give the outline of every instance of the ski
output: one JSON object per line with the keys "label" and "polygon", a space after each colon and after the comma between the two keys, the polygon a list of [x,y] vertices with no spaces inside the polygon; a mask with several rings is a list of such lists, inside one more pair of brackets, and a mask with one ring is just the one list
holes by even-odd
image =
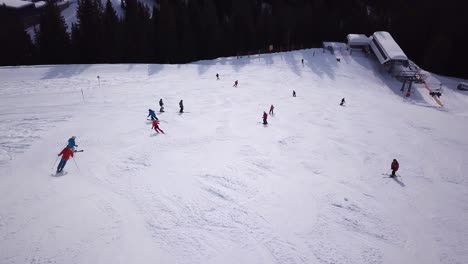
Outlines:
{"label": "ski", "polygon": [[62,172],[51,174],[51,176],[55,177],[59,177],[64,176],[68,174],[68,172],[62,171]]}
{"label": "ski", "polygon": [[392,174],[385,173],[383,173],[381,174],[386,176],[382,178],[395,178],[400,177],[400,178],[402,177],[398,174],[397,174],[394,176],[390,175]]}

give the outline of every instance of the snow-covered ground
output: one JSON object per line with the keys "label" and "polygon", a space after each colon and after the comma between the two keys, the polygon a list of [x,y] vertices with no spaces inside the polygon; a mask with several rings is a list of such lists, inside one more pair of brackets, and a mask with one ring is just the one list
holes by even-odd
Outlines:
{"label": "snow-covered ground", "polygon": [[[226,58],[183,65],[90,65],[11,67],[0,67],[0,263],[360,263],[468,263],[468,94],[447,86],[441,99],[446,107],[440,109],[420,85],[410,99],[403,98],[399,90],[401,84],[385,74],[376,61],[359,55],[344,56],[339,64],[331,54],[305,50],[242,59]],[[79,149],[85,149],[66,165],[66,176],[55,177],[53,166],[58,154],[72,135],[76,136]],[[155,134],[146,118],[148,108],[159,109],[156,102],[161,98],[165,101],[166,112],[159,116],[165,135]],[[393,179],[385,177],[393,157],[400,161],[400,177]],[[262,112],[275,105],[275,115],[270,117],[267,128],[260,124]],[[178,114],[178,101],[184,99],[186,113]],[[343,96],[347,102],[345,108],[338,105]],[[235,80],[239,80],[238,88],[231,87]],[[215,73],[222,79],[216,82]]]}

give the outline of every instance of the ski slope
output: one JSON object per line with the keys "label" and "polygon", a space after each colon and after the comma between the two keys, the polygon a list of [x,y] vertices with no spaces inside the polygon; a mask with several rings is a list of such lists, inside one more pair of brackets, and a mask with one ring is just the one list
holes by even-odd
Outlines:
{"label": "ski slope", "polygon": [[[183,65],[84,65],[9,67],[0,67],[0,263],[338,263],[468,263],[468,94],[449,88],[443,91],[444,108],[439,108],[423,88],[418,86],[410,98],[404,98],[399,90],[401,84],[385,74],[375,60],[354,53],[337,62],[333,54],[304,50],[238,59],[226,58]],[[54,177],[56,156],[74,134],[80,149],[85,150],[67,163],[65,176]],[[148,108],[159,110],[157,103],[160,98],[164,99],[166,112],[159,115],[165,135],[155,134],[146,118]],[[400,162],[399,178],[393,179],[385,176],[394,157]],[[272,103],[275,107],[275,115],[268,118],[269,126],[260,124],[263,111],[267,111]],[[183,98],[186,113],[179,114],[178,102]],[[347,103],[344,107],[338,106],[343,96]],[[235,80],[240,80],[237,88],[232,87]]]}

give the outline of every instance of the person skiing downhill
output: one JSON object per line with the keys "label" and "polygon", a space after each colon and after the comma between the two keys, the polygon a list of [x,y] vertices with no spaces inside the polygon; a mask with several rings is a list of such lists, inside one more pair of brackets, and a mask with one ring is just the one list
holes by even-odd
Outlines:
{"label": "person skiing downhill", "polygon": [[150,109],[148,109],[149,113],[147,117],[151,117],[151,120],[158,120],[158,118],[157,118],[155,113],[154,110]]}
{"label": "person skiing downhill", "polygon": [[76,137],[74,136],[73,136],[68,140],[68,144],[67,147],[73,150],[74,150],[75,147],[78,147],[78,145],[76,145],[75,141]]}
{"label": "person skiing downhill", "polygon": [[264,111],[262,118],[263,120],[263,124],[265,125],[269,124],[267,122],[267,118],[268,116],[266,112]]}
{"label": "person skiing downhill", "polygon": [[294,89],[293,92],[293,97],[296,97],[296,93]]}
{"label": "person skiing downhill", "polygon": [[152,129],[154,129],[157,133],[161,132],[161,133],[165,134],[163,130],[159,128],[159,122],[158,120],[154,120],[152,123]]}
{"label": "person skiing downhill", "polygon": [[70,157],[72,157],[74,156],[74,152],[73,149],[67,146],[57,155],[59,156],[63,155],[62,156],[60,163],[58,165],[56,173],[61,173]]}
{"label": "person skiing downhill", "polygon": [[179,113],[183,113],[184,111],[184,109],[183,100],[180,100],[179,105],[180,109]]}
{"label": "person skiing downhill", "polygon": [[342,98],[340,105],[341,106],[343,106],[345,103],[345,98]]}
{"label": "person skiing downhill", "polygon": [[392,164],[391,162],[391,167],[392,173],[390,177],[394,177],[396,176],[395,172],[396,174],[396,170],[397,172],[399,168],[399,164],[397,160],[395,159],[394,158]]}
{"label": "person skiing downhill", "polygon": [[234,83],[233,87],[237,87],[238,83],[238,81],[237,79]]}
{"label": "person skiing downhill", "polygon": [[159,100],[160,112],[164,112],[164,104],[162,98]]}
{"label": "person skiing downhill", "polygon": [[219,74],[217,72],[216,77],[218,81],[219,79]]}
{"label": "person skiing downhill", "polygon": [[272,104],[269,111],[270,116],[271,115],[274,115],[274,111],[272,110],[274,110],[274,106]]}

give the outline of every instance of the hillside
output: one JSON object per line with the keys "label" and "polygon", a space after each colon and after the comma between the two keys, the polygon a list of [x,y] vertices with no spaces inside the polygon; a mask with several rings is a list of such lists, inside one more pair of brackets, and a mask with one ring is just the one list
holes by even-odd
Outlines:
{"label": "hillside", "polygon": [[[446,87],[442,98],[445,108],[439,108],[419,85],[411,98],[404,98],[399,91],[401,84],[385,74],[374,59],[359,55],[345,56],[339,64],[333,56],[320,50],[303,50],[240,59],[226,58],[183,65],[80,65],[13,67],[0,67],[0,253],[0,263],[357,263],[465,263],[468,258],[468,137],[468,94]],[[76,136],[80,152],[65,166],[66,176],[54,176],[57,155],[71,136]],[[149,107],[158,111],[157,100],[164,99],[166,112],[158,115],[165,134],[155,134],[146,118]],[[396,180],[386,176],[395,157],[401,163]],[[276,115],[268,117],[269,126],[261,125],[261,115],[273,103]],[[186,113],[178,114],[178,102],[183,98]],[[341,98],[346,98],[346,106],[339,106]],[[237,88],[232,87],[235,80],[240,80]],[[442,77],[431,75],[433,82]],[[290,96],[295,89],[297,97]]]}

